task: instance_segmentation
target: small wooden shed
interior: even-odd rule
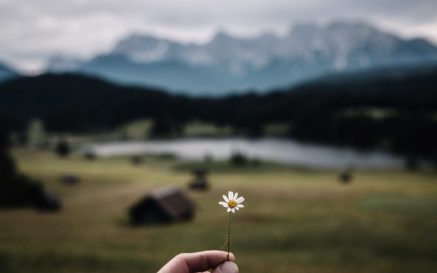
[[[35,200],[35,204],[36,208],[42,211],[50,211],[54,212],[58,211],[62,208],[62,204],[61,200],[57,194],[50,192],[42,192],[39,197]]]
[[[207,181],[208,170],[206,169],[196,169],[192,171],[192,173],[194,177],[193,181],[189,184],[189,188],[191,189],[198,190],[208,190],[209,186],[208,179]]]
[[[348,183],[352,182],[353,177],[351,173],[352,172],[343,171],[345,172],[340,173],[339,177],[339,181],[344,184],[348,184]]]
[[[349,166],[339,174],[339,181],[344,184],[348,184],[351,183],[354,177],[353,176],[353,167],[351,166]]]
[[[77,175],[70,173],[66,173],[61,177],[61,181],[63,184],[70,185],[75,185],[79,183],[80,181],[79,175],[78,177]]]
[[[162,188],[153,191],[130,209],[129,211],[130,221],[132,225],[138,225],[159,224],[190,220],[194,217],[195,211],[195,206],[183,192],[178,188],[174,186],[170,186]]]

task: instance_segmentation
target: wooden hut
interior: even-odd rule
[[[129,212],[131,224],[136,225],[161,224],[189,220],[193,218],[195,211],[194,204],[185,196],[181,190],[173,186],[169,186],[152,191],[151,193],[131,208]]]
[[[70,185],[75,185],[79,183],[80,182],[80,178],[76,175],[71,173],[66,173],[61,177],[61,181],[63,184]]]
[[[37,199],[35,204],[36,208],[42,211],[54,211],[52,212],[58,211],[62,208],[62,204],[61,200],[57,194],[50,192],[43,192]]]
[[[200,190],[206,190],[209,188],[209,184],[207,180],[208,170],[204,169],[194,169],[192,173],[194,177],[193,181],[189,184],[189,188],[191,189]]]
[[[344,184],[348,184],[348,183],[352,182],[353,177],[351,172],[345,171],[341,173],[340,173],[339,177],[339,181]]]

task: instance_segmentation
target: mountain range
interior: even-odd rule
[[[347,72],[404,66],[418,66],[437,63],[437,47],[423,39],[406,40],[382,31],[365,23],[335,22],[325,26],[310,24],[297,24],[283,37],[268,33],[252,38],[240,38],[231,36],[223,32],[218,32],[211,41],[205,44],[183,44],[172,40],[162,39],[147,35],[134,34],[119,41],[109,53],[99,55],[87,61],[79,61],[73,58],[54,57],[48,64],[47,71],[52,72],[72,72],[95,76],[124,85],[159,87],[175,93],[194,95],[220,95],[245,91],[265,92],[272,89],[290,86],[322,76]]]

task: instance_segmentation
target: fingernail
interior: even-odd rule
[[[219,270],[223,273],[237,273],[239,272],[238,267],[235,263],[227,261],[220,265]]]

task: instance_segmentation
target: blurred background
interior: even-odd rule
[[[0,272],[19,272],[155,272],[178,253],[226,248],[227,213],[218,203],[229,190],[245,197],[244,208],[232,216],[232,251],[242,272],[437,272],[437,2],[430,0],[405,1],[401,0],[212,1],[165,1],[0,0],[0,214]]]

